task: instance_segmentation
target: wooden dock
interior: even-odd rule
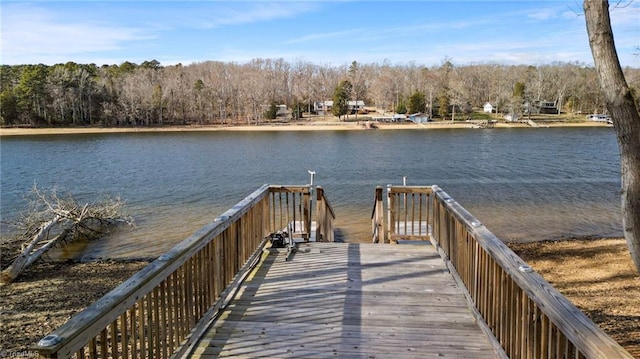
[[[196,345],[191,358],[238,357],[307,358],[497,358],[487,337],[476,323],[464,295],[446,268],[440,256],[431,245],[358,244],[348,243],[303,243],[289,262],[284,260],[285,250],[269,249],[262,261],[240,287],[237,294],[223,313],[212,325]]]
[[[154,359],[231,357],[310,358],[634,358],[605,333],[448,194],[436,186],[388,186],[386,197],[382,187],[376,187],[371,218],[372,244],[334,243],[335,215],[322,187],[273,185],[265,184],[223,213],[38,342],[34,348],[41,358],[61,359],[70,358]],[[289,261],[284,261],[287,249],[263,249],[271,235],[291,223],[302,225],[289,231],[301,240],[317,237],[322,243],[303,243]],[[428,238],[438,249],[425,243]]]

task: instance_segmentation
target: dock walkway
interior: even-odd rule
[[[351,243],[303,243],[289,262],[284,260],[285,250],[269,249],[263,260],[242,285],[228,307],[200,340],[192,354],[192,358],[242,357],[297,358],[497,358],[488,339],[476,323],[463,294],[432,245],[355,244]]]

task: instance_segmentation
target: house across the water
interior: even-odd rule
[[[313,111],[314,113],[319,115],[326,114],[330,114],[333,106],[333,101],[328,100],[324,101],[314,102]],[[360,100],[355,101],[347,101],[348,109],[349,113],[353,114],[364,109],[365,105],[364,101]]]
[[[407,117],[409,117],[409,120],[415,123],[426,123],[430,121],[430,117],[426,114],[420,112],[418,113],[411,114]]]

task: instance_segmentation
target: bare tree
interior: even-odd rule
[[[577,63],[554,63],[538,66],[486,64],[456,65],[453,71],[447,71],[453,60],[445,58],[442,65],[427,68],[412,62],[405,65],[392,65],[388,60],[371,64],[359,63],[349,75],[349,65],[320,65],[299,61],[292,64],[280,59],[255,59],[246,64],[207,61],[202,63],[161,67],[157,61],[145,62],[139,66],[130,62],[100,67],[70,63],[48,66],[0,66],[0,93],[5,100],[0,113],[3,122],[8,124],[55,125],[138,125],[212,123],[220,119],[220,123],[226,123],[226,119],[256,119],[262,108],[272,101],[289,105],[296,101],[306,101],[307,111],[311,110],[312,101],[328,100],[340,80],[347,77],[361,94],[354,94],[354,100],[365,100],[384,110],[391,110],[416,90],[423,92],[431,104],[445,96],[451,102],[478,107],[488,100],[499,109],[507,108],[514,84],[519,81],[526,85],[528,100],[556,100],[559,106],[578,112],[605,112],[605,99],[596,82],[596,69]],[[640,93],[640,69],[628,67],[623,69],[627,83],[632,92]],[[447,93],[454,88],[458,93]]]
[[[377,109],[382,109],[383,114],[387,111],[393,111],[392,106],[395,99],[395,88],[393,82],[394,75],[391,70],[391,66],[387,63],[377,66],[377,71],[371,82],[371,95],[372,95]]]
[[[353,61],[350,66],[348,74],[349,74],[350,81],[352,84],[352,93],[351,95],[352,99],[355,103],[355,118],[357,122],[358,116],[358,101],[364,101],[367,94],[367,90],[366,83],[361,66],[357,61]]]
[[[17,226],[22,229],[24,242],[23,248],[11,264],[0,274],[2,284],[9,283],[15,279],[27,268],[41,258],[43,254],[52,248],[68,243],[81,238],[90,239],[99,237],[115,225],[132,223],[131,219],[121,213],[122,201],[118,198],[106,198],[98,202],[81,205],[71,197],[62,198],[57,195],[55,189],[47,193],[41,191],[34,185],[31,194],[28,212],[24,215]]]
[[[608,110],[613,120],[621,155],[622,199],[623,227],[624,235],[630,250],[636,269],[640,273],[640,115],[624,76],[615,47],[609,12],[609,4],[607,0],[584,0],[584,8],[589,41],[600,85],[604,93]]]

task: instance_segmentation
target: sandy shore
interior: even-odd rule
[[[154,132],[195,132],[218,131],[328,131],[355,130],[369,130],[364,121],[359,123],[353,122],[303,122],[288,124],[235,125],[229,126],[220,125],[148,127],[86,127],[64,128],[0,128],[0,136],[39,135],[74,134],[119,133]],[[375,130],[398,130],[402,129],[427,130],[460,128],[464,129],[481,128],[477,123],[467,122],[431,122],[426,124],[404,123],[375,123]],[[596,122],[582,121],[580,122],[555,122],[539,124],[539,127],[607,127],[612,125]],[[509,128],[530,127],[527,123],[496,123],[494,128]]]

